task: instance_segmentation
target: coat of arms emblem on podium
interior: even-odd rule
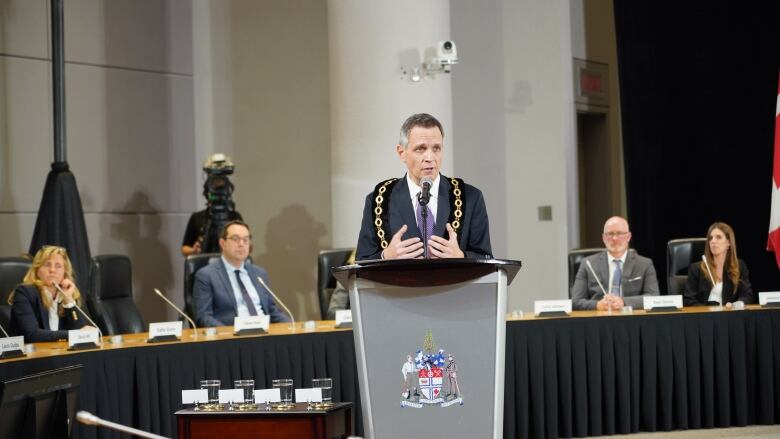
[[[415,351],[414,355],[408,353],[401,370],[402,378],[401,407],[421,408],[425,406],[432,406],[447,407],[458,404],[463,405],[463,398],[461,393],[456,361],[453,354],[448,352],[444,349],[436,349],[430,329],[426,334],[422,348]]]

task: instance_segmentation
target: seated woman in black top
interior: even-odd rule
[[[73,304],[81,297],[73,279],[73,269],[64,247],[44,246],[36,254],[29,269],[20,285],[9,296],[8,302],[12,305],[10,331],[14,335],[23,335],[26,342],[35,342],[54,341],[68,338],[67,330],[78,329],[87,326],[86,321]],[[53,283],[58,284],[62,292],[53,287]]]
[[[707,235],[707,243],[705,247],[706,264],[704,261],[690,264],[684,296],[684,306],[707,305],[723,305],[730,308],[733,302],[740,301],[746,304],[751,303],[753,294],[749,279],[749,274],[746,264],[741,260],[737,258],[735,237],[732,227],[719,221],[710,226]]]

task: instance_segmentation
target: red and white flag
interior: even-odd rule
[[[776,261],[780,269],[780,82],[779,80],[776,109],[774,147],[773,168],[773,177],[772,190],[771,209],[767,249],[775,253]]]

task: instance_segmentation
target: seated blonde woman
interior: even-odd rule
[[[52,246],[44,246],[36,254],[29,269],[20,285],[10,295],[8,301],[12,305],[10,331],[14,335],[23,335],[26,342],[37,342],[54,341],[67,338],[67,331],[87,326],[87,322],[74,305],[80,299],[80,293],[74,282],[72,265],[64,248]],[[54,283],[58,285],[61,291],[54,287]]]

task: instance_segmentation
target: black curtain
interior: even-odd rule
[[[780,274],[772,254],[766,251],[770,206],[775,111],[780,63],[780,2],[614,0],[620,84],[628,214],[633,234],[632,246],[655,261],[662,290],[666,290],[666,244],[669,239],[705,236],[708,226],[715,221],[723,221],[735,228],[738,255],[747,262],[755,291],[780,290]]]
[[[70,171],[67,162],[54,162],[47,177],[29,251],[32,256],[44,245],[57,245],[66,248],[74,269],[78,288],[85,294],[89,288],[89,269],[91,261],[91,257],[81,201],[76,183],[75,177]]]

